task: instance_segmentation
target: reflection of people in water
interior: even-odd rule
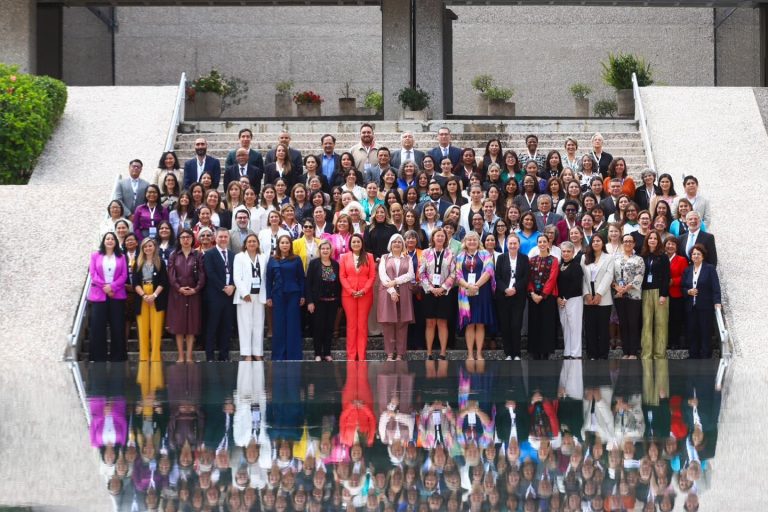
[[[166,367],[164,387],[162,365],[139,364],[132,379],[124,365],[88,371],[102,384],[89,383],[92,444],[102,450],[104,481],[117,510],[253,510],[276,511],[376,510],[380,512],[534,510],[671,510],[697,506],[710,484],[711,460],[715,452],[720,396],[713,386],[718,363],[694,369],[676,361],[567,361],[517,363],[488,361],[483,367],[446,361],[406,362],[381,365],[358,361],[324,367],[311,363],[174,364]]]

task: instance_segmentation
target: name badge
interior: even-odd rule
[[[649,273],[647,277],[647,283],[651,284],[653,281],[653,275]]]
[[[368,162],[367,161],[364,165],[364,169],[365,171],[369,171],[371,168],[372,167],[370,163]]]
[[[432,421],[434,425],[440,425],[441,423],[441,412],[439,411],[433,411],[432,414]]]
[[[469,274],[468,277],[467,282],[471,285],[475,285],[476,283],[476,276],[473,272],[473,274]]]
[[[432,285],[435,287],[437,287],[441,285],[441,276],[438,274],[433,274],[432,277]]]
[[[468,424],[472,426],[476,425],[477,421],[477,417],[476,413],[472,412],[471,412],[467,415],[468,417]]]
[[[150,237],[155,238],[157,234],[157,228],[153,226],[149,228],[149,235]]]
[[[260,276],[253,276],[252,278],[251,285],[251,289],[256,288],[256,289],[260,288],[261,283],[261,279]]]

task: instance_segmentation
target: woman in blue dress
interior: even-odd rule
[[[292,253],[292,238],[286,234],[281,234],[277,241],[277,249],[274,256],[270,258],[267,267],[266,285],[267,305],[273,308],[272,360],[301,360],[303,356],[302,351],[301,308],[304,304],[305,276],[301,259]]]
[[[479,235],[471,230],[464,238],[463,249],[456,259],[457,269],[456,280],[459,286],[459,295],[458,300],[459,306],[458,329],[466,328],[465,333],[469,360],[484,360],[482,353],[486,329],[493,333],[496,325],[493,297],[495,285],[493,256],[487,251],[481,249]],[[473,352],[476,346],[476,356]]]

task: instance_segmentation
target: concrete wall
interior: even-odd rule
[[[19,65],[21,72],[34,72],[36,57],[36,3],[32,0],[3,0],[0,12],[0,62]]]
[[[717,42],[717,86],[760,86],[760,70],[759,9],[739,8],[720,25],[716,32]],[[717,9],[717,20],[723,19],[732,9]]]
[[[274,83],[292,77],[298,90],[313,89],[325,98],[323,114],[337,114],[339,89],[347,78],[357,90],[382,89],[382,15],[379,7],[118,7],[117,84],[174,84],[183,70],[193,78],[214,68],[247,79],[250,90],[247,102],[226,114],[236,116],[274,116]],[[476,114],[476,96],[469,83],[476,74],[492,73],[500,84],[514,86],[518,115],[570,116],[575,112],[568,86],[583,81],[595,89],[591,99],[614,98],[614,92],[600,82],[601,63],[609,51],[631,51],[646,57],[654,66],[657,81],[667,85],[702,86],[715,84],[713,9],[596,7],[450,6],[458,16],[453,27],[454,114]],[[759,84],[758,10],[740,9],[718,30],[718,81],[722,84]],[[90,12],[75,16],[76,9],[65,9],[65,77],[82,84],[92,73],[99,84],[109,75],[109,43],[103,36],[107,29]],[[418,43],[421,62],[428,58],[424,37]],[[417,80],[422,84],[429,83],[421,71]],[[389,84],[388,89],[398,90],[402,84]]]
[[[63,42],[62,58],[63,64],[63,79],[68,85],[78,86],[112,85],[111,46],[111,36],[106,25],[87,9],[82,7],[63,7]],[[107,12],[109,8],[100,8]]]

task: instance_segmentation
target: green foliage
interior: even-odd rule
[[[575,99],[585,99],[592,93],[592,89],[589,85],[582,83],[576,83],[571,85],[569,89],[571,93]]]
[[[429,106],[430,94],[423,90],[418,85],[415,87],[405,87],[400,90],[397,97],[399,102],[404,109],[409,109],[415,111],[423,110]]]
[[[280,81],[275,84],[275,88],[278,94],[290,94],[294,86],[294,80],[286,80],[284,81]]]
[[[490,101],[492,100],[507,101],[511,99],[514,94],[514,89],[494,86],[489,86],[482,95]]]
[[[381,113],[383,110],[383,96],[381,92],[376,91],[372,89],[368,89],[365,94],[364,104],[365,108],[370,108],[375,109],[376,113]]]
[[[18,67],[0,63],[0,184],[24,184],[28,181],[35,164],[43,150],[65,108],[67,97],[67,91],[64,83],[49,77],[18,73]]]
[[[474,77],[471,82],[472,87],[477,91],[482,94],[486,92],[486,90],[492,86],[494,82],[494,78],[488,74],[482,74]]]
[[[603,70],[601,75],[604,82],[617,90],[632,89],[632,73],[636,74],[639,86],[648,86],[653,84],[652,72],[650,63],[647,63],[644,58],[629,54],[620,53],[616,54],[610,53],[608,56],[608,61],[601,63]]]
[[[209,74],[200,77],[192,82],[190,87],[193,92],[191,95],[188,90],[187,96],[194,102],[195,93],[209,92],[219,94],[222,98],[222,112],[235,105],[239,105],[246,98],[249,89],[246,81],[240,78],[227,76],[222,74],[215,69],[212,69]]]
[[[603,99],[596,102],[593,108],[594,116],[601,117],[614,117],[617,112],[617,104],[615,100]]]

